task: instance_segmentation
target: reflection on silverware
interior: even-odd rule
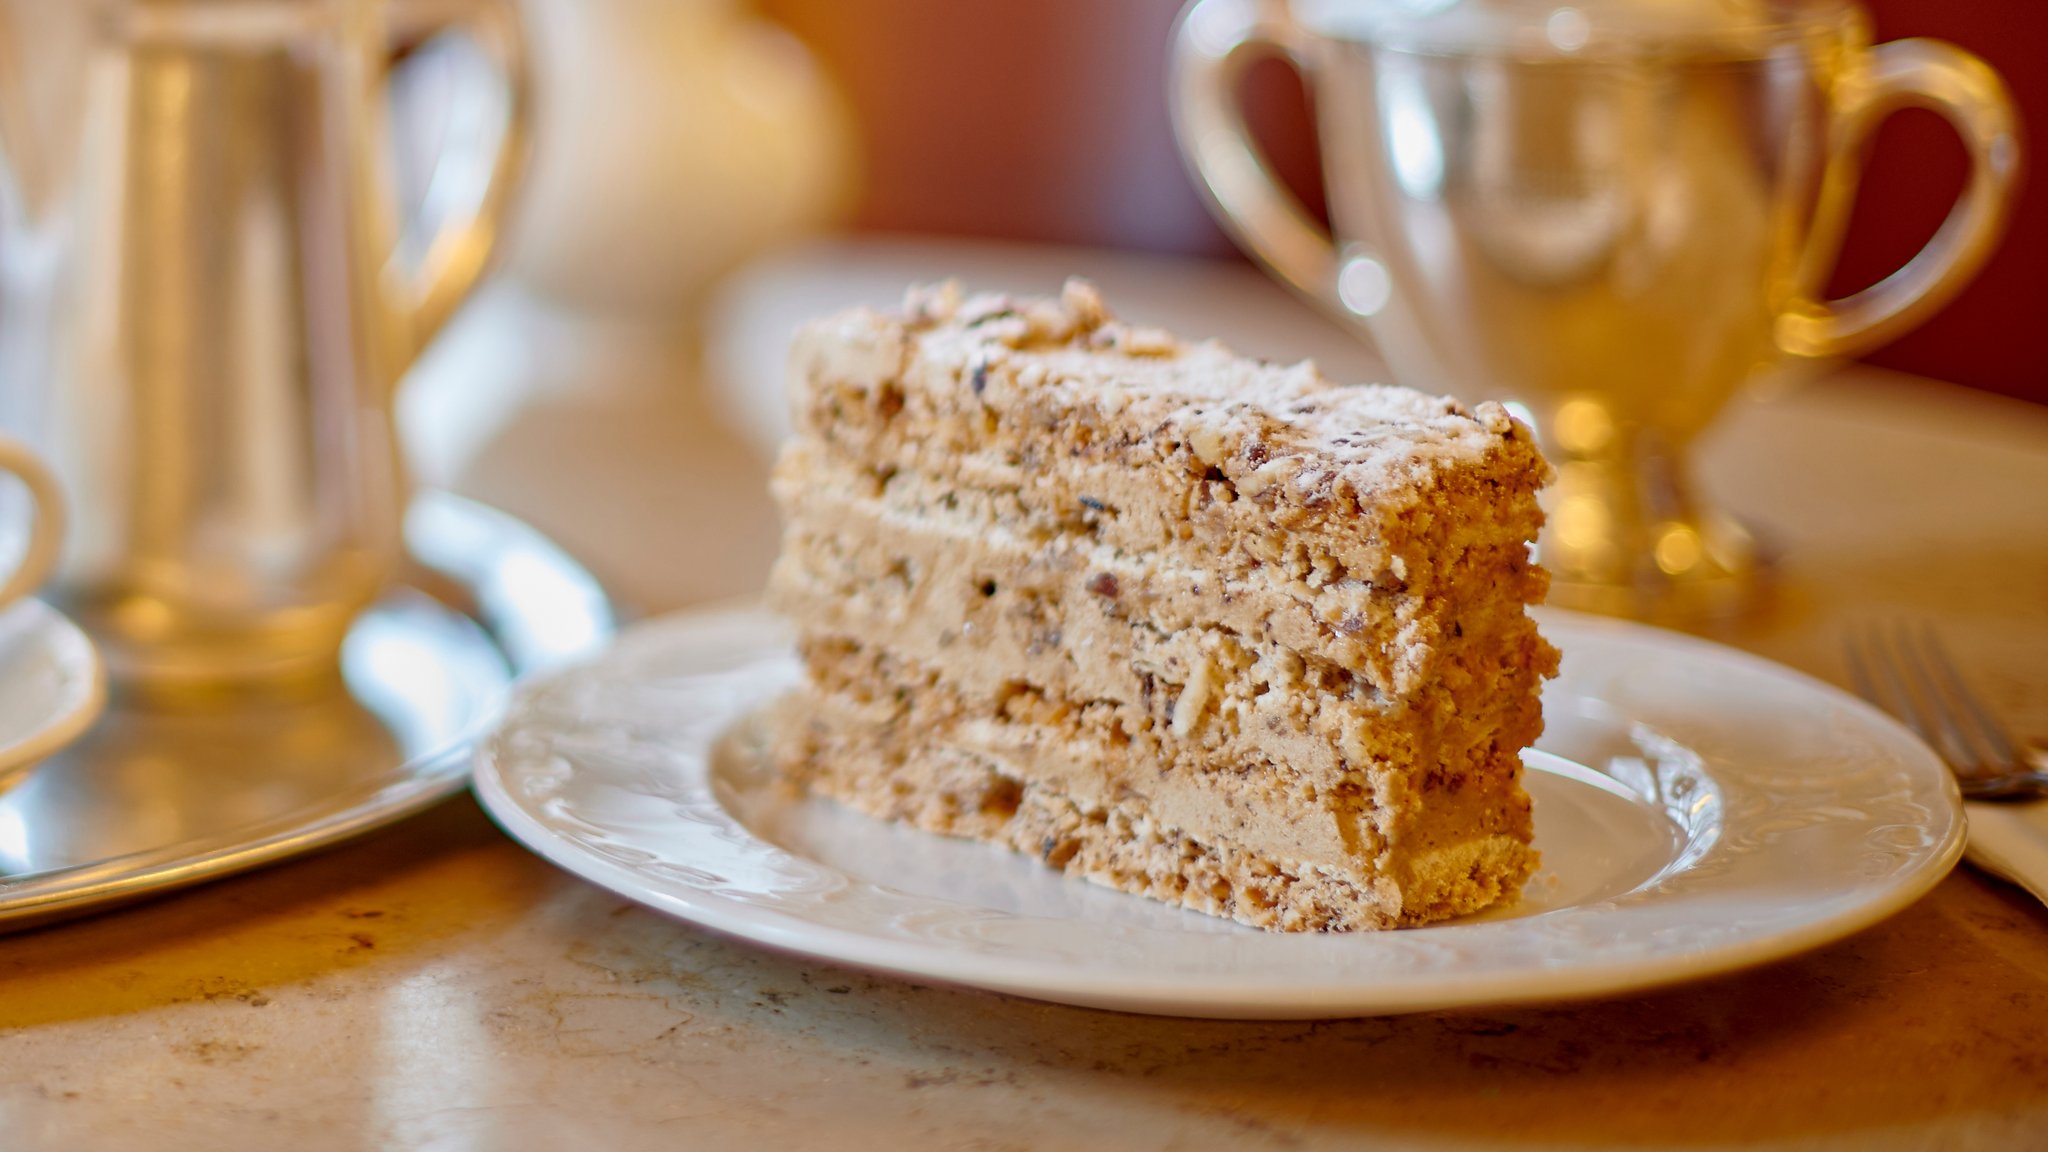
[[[0,798],[0,871],[12,876],[57,870],[171,845],[197,842],[321,804],[368,776],[365,768],[418,762],[458,741],[495,705],[511,676],[502,656],[476,624],[414,594],[401,594],[364,615],[345,641],[341,680],[327,691],[224,708],[165,711],[119,701],[78,745],[39,767],[19,789]]]
[[[37,768],[18,788],[0,794],[0,930],[22,927],[231,873],[325,845],[405,815],[461,789],[467,781],[469,742],[499,707],[513,676],[588,657],[610,640],[613,618],[601,587],[554,545],[509,516],[444,493],[422,493],[405,527],[415,560],[444,588],[478,606],[474,620],[418,592],[400,589],[358,619],[343,645],[339,676],[319,691],[232,698],[228,707],[161,710],[132,695],[122,698],[80,744]]]
[[[1932,626],[1895,623],[1889,627],[1870,625],[1850,629],[1844,637],[1844,657],[1854,686],[1863,697],[1906,723],[1921,739],[1937,749],[1956,776],[1962,795],[1971,800],[2028,799],[2048,795],[2048,771],[2037,767],[1965,683]]]

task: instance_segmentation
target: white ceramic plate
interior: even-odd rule
[[[0,613],[0,791],[5,789],[27,770],[77,739],[103,710],[107,695],[98,653],[83,632],[63,614],[38,600],[26,599]]]
[[[1019,855],[868,820],[825,803],[783,797],[758,762],[760,707],[797,680],[784,626],[763,613],[741,610],[657,620],[629,632],[608,656],[529,686],[478,752],[475,786],[484,804],[510,833],[559,866],[653,908],[750,941],[826,960],[1067,1003],[1153,1013],[1217,1017],[1328,1017],[1610,994],[1730,970],[1811,948],[1873,923],[1922,895],[1955,863],[1964,841],[1960,800],[1942,764],[1902,727],[1845,693],[1752,656],[1667,632],[1557,612],[1543,613],[1543,629],[1565,652],[1564,672],[1545,692],[1547,731],[1528,778],[1544,865],[1516,906],[1463,921],[1390,933],[1270,935],[1064,878]]]

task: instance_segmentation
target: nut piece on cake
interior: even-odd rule
[[[1071,281],[1057,301],[913,289],[899,314],[854,310],[807,326],[792,358],[797,434],[779,458],[773,487],[787,524],[770,596],[798,625],[809,679],[782,723],[777,765],[792,783],[875,816],[1006,845],[1104,885],[1271,930],[1354,930],[1427,923],[1513,898],[1536,863],[1518,753],[1540,733],[1539,687],[1558,661],[1524,610],[1547,586],[1528,551],[1542,519],[1535,495],[1550,474],[1528,431],[1494,403],[1470,407],[1400,388],[1330,384],[1308,364],[1277,367],[1114,321],[1091,286]]]

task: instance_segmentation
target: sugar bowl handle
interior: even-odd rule
[[[1338,257],[1332,239],[1276,177],[1250,137],[1237,94],[1247,67],[1261,57],[1278,56],[1307,74],[1306,35],[1283,4],[1245,0],[1199,0],[1183,10],[1172,35],[1169,62],[1169,94],[1174,129],[1180,149],[1220,221],[1242,247],[1281,280],[1317,304],[1345,314],[1338,295]]]
[[[2008,91],[1996,72],[1979,58],[1951,44],[1932,39],[1907,39],[1877,45],[1838,84],[1823,203],[1835,208],[1832,227],[1817,228],[1800,277],[1806,287],[1776,319],[1776,339],[1785,352],[1807,356],[1856,355],[1896,338],[1948,303],[1984,264],[2004,230],[2021,166],[2021,145],[2016,115]],[[1943,116],[1957,129],[1970,156],[1971,172],[1963,192],[1934,236],[1909,262],[1877,284],[1837,301],[1820,298],[1871,133],[1888,114],[1908,107],[1926,108]]]
[[[414,0],[393,7],[391,34],[397,46],[417,45],[449,31],[465,36],[490,63],[501,82],[498,98],[502,108],[495,148],[486,154],[459,146],[444,150],[428,179],[429,197],[449,196],[457,206],[428,236],[401,242],[402,251],[418,254],[411,262],[394,257],[386,275],[393,284],[409,362],[434,338],[480,279],[494,257],[529,147],[532,97],[528,48],[516,3],[511,0]],[[463,107],[460,128],[469,129],[476,108]]]

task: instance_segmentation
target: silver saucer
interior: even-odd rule
[[[406,522],[407,544],[420,569],[407,583],[363,616],[344,645],[341,674],[347,692],[216,713],[147,712],[115,705],[76,745],[36,768],[20,786],[0,795],[0,932],[17,929],[219,877],[328,845],[398,819],[466,787],[471,740],[498,714],[514,676],[550,668],[595,652],[609,641],[615,624],[610,603],[591,574],[537,532],[503,513],[443,492],[419,496]]]

